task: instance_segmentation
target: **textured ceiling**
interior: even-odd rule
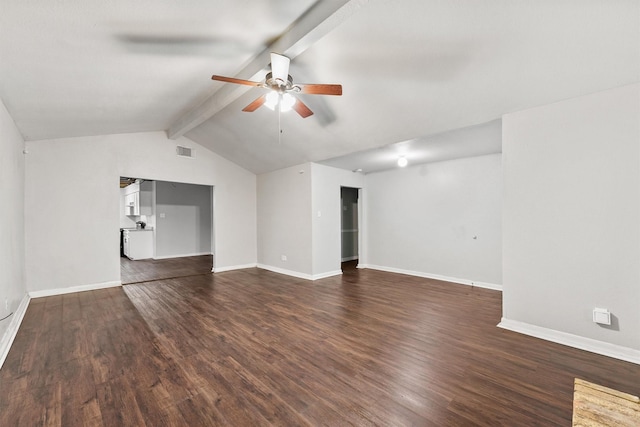
[[[74,2],[27,0],[18,2],[4,2],[0,16],[0,95],[26,140],[144,131],[173,129],[181,125],[187,137],[257,174],[313,160],[347,168],[366,163],[367,157],[392,144],[424,151],[428,144],[440,146],[440,157],[483,154],[473,142],[475,130],[480,142],[503,114],[640,81],[640,0],[511,1],[365,0],[312,2],[288,0],[258,1],[96,1]],[[212,73],[233,76],[242,70],[245,78],[264,75],[268,61],[261,62],[273,42],[293,58],[290,73],[300,83],[342,83],[343,97],[300,96],[316,114],[304,120],[293,113],[281,114],[282,134],[278,135],[278,114],[265,108],[245,114],[241,109],[260,94],[260,89],[249,89],[230,95],[224,84],[210,80]],[[216,108],[197,109],[208,103]]]

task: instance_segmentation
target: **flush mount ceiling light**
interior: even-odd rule
[[[408,160],[404,157],[399,157],[397,161],[397,165],[400,167],[406,167],[408,164]]]

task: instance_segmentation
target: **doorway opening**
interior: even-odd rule
[[[342,271],[353,270],[357,268],[359,257],[359,242],[360,238],[359,234],[359,189],[350,187],[341,187],[341,204],[341,261]]]
[[[213,186],[208,186],[173,182],[120,177],[120,251],[121,283],[125,284],[211,273],[213,269],[214,239],[213,204]]]

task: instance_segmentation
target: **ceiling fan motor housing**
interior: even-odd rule
[[[272,72],[268,72],[265,77],[265,86],[270,89],[283,93],[283,92],[292,90],[299,91],[299,87],[293,86],[293,80],[291,76],[292,75],[288,75],[287,82],[282,82],[280,79],[274,78]]]

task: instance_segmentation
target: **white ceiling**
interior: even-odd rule
[[[410,165],[438,162],[454,159],[500,153],[502,148],[502,121],[498,119],[490,122],[449,131],[438,134],[416,138],[379,147],[351,153],[318,162],[326,165],[349,170],[366,174],[396,168],[399,157],[404,157]]]
[[[471,133],[480,131],[479,141],[498,124],[503,114],[640,81],[640,0],[558,0],[554,1],[474,0],[338,0],[315,2],[311,0],[197,0],[186,2],[148,0],[74,1],[22,0],[2,3],[0,18],[0,96],[26,140],[159,130],[188,137],[253,172],[262,173],[312,160],[350,169],[381,170],[389,166],[370,163],[382,147],[402,143],[390,150],[415,150],[438,146],[442,157],[483,154]],[[260,90],[210,81],[211,74],[260,78],[266,71],[269,47],[292,57],[291,74],[297,83],[342,83],[343,97],[300,96],[316,114],[304,120],[293,113],[283,114],[279,139],[277,113],[264,107],[251,114],[240,110],[260,94]]]

